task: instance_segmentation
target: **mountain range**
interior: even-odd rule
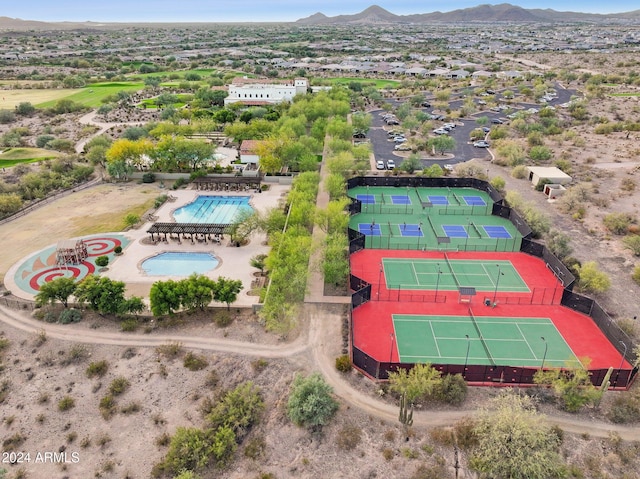
[[[622,13],[610,14],[598,14],[574,12],[561,12],[550,9],[527,9],[511,4],[505,3],[497,5],[484,4],[475,7],[445,12],[438,11],[430,13],[403,15],[396,15],[376,5],[371,6],[359,13],[351,15],[342,15],[329,17],[319,12],[308,17],[297,20],[296,23],[312,25],[319,24],[381,24],[410,23],[423,23],[440,22],[445,23],[468,22],[511,22],[516,23],[525,22],[560,23],[583,22],[601,23],[613,21],[640,21],[640,10]]]
[[[359,13],[329,17],[320,12],[298,20],[294,24],[309,25],[392,24],[412,23],[416,24],[425,23],[493,22],[530,23],[570,23],[581,22],[596,23],[619,22],[635,23],[640,22],[640,10],[611,14],[600,14],[573,12],[562,12],[551,9],[527,9],[507,3],[496,5],[483,4],[475,7],[444,12],[437,11],[429,13],[402,15],[396,15],[377,5],[373,5]],[[134,23],[94,22],[48,22],[20,19],[0,16],[0,30],[13,30],[17,31],[34,30],[114,29],[126,25],[155,27],[176,25],[168,23],[154,23],[138,22]]]

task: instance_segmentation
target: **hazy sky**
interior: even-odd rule
[[[305,1],[287,0],[108,0],[104,1],[74,0],[3,0],[0,15],[27,20],[56,21],[155,22],[227,22],[294,21],[318,12],[331,16],[358,13],[374,3],[398,15],[414,13],[429,13],[435,11],[448,11],[476,6],[485,3],[498,4],[504,1],[490,2],[479,0],[455,0],[450,2],[406,0],[354,0],[346,2],[342,0],[309,0]],[[510,2],[525,8],[551,8],[555,10],[598,13],[624,12],[640,9],[639,0],[619,0],[615,2],[605,2],[601,0],[523,0]]]

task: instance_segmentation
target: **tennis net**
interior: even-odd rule
[[[484,348],[488,358],[493,365],[495,366],[496,364],[491,354],[490,353],[487,345],[480,330],[476,320],[470,307],[468,309],[469,315],[476,330],[478,334],[480,340]]]
[[[474,224],[476,223],[471,222],[470,224],[473,228],[477,234],[478,236],[478,237],[482,238],[482,235],[480,231],[476,225]]]
[[[453,278],[458,288],[460,287],[460,283],[458,281],[455,273],[450,262],[446,253],[447,252],[443,252],[444,256],[444,258],[447,264]]]

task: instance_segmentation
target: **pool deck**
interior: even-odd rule
[[[227,236],[220,245],[210,242],[202,243],[183,240],[180,244],[175,240],[171,240],[167,243],[147,244],[150,235],[146,232],[153,222],[148,222],[137,229],[118,233],[125,236],[131,241],[121,255],[117,257],[108,265],[108,269],[100,274],[111,279],[125,282],[127,287],[127,295],[142,296],[148,304],[149,293],[153,282],[183,278],[174,276],[148,276],[141,270],[141,263],[146,259],[163,252],[208,252],[214,254],[221,263],[206,275],[214,279],[222,276],[233,279],[240,279],[244,287],[234,305],[245,307],[258,303],[258,297],[248,295],[257,270],[249,265],[250,258],[258,254],[268,253],[269,247],[265,245],[266,237],[263,233],[254,234],[247,245],[240,247],[231,247]],[[230,196],[251,196],[250,204],[256,211],[263,212],[277,206],[288,190],[288,186],[271,184],[269,190],[261,193],[249,192],[216,192],[215,194]],[[194,200],[197,196],[212,193],[188,189],[166,191],[177,199],[166,202],[155,214],[158,222],[173,222],[172,211]],[[13,265],[5,276],[5,286],[16,296],[30,300],[34,298],[33,294],[22,289],[15,280],[14,276],[21,264],[33,257],[33,254]]]

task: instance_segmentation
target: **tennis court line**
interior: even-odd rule
[[[438,344],[437,339],[437,337],[433,328],[433,325],[430,321],[430,327],[432,334],[433,339],[434,337],[434,342],[438,353],[438,357],[442,357],[441,354]]]
[[[495,287],[495,282],[493,280],[490,276],[486,268],[484,263],[481,263],[481,265],[483,269],[485,272],[486,276],[490,279],[491,283],[491,287]]]
[[[515,323],[516,326],[518,330],[525,342],[526,342],[527,346],[535,359],[538,359],[537,356],[531,347],[531,346],[529,343],[526,339],[526,335],[524,335],[518,323]]]

